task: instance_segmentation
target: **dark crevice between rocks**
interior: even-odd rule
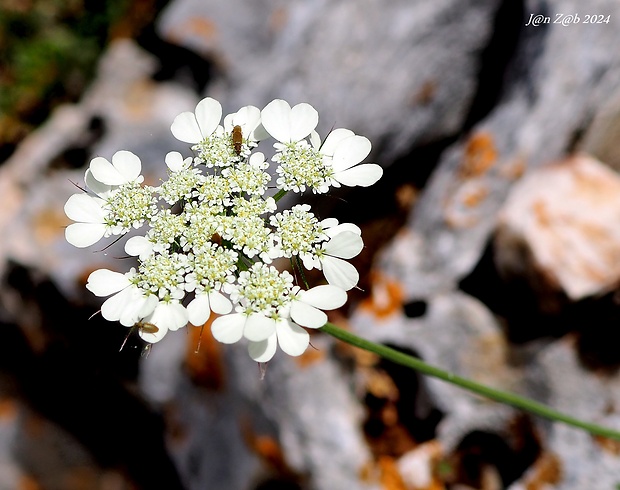
[[[406,317],[411,318],[420,318],[424,316],[427,312],[428,306],[427,302],[422,300],[414,300],[403,305],[403,311]]]
[[[16,290],[23,309],[37,312],[32,318],[40,318],[39,324],[17,325],[24,318],[15,318],[13,323],[3,329],[5,333],[0,349],[0,370],[3,379],[9,379],[11,391],[34,411],[62,428],[79,441],[101,467],[114,469],[123,473],[140,488],[159,488],[182,489],[183,485],[167,452],[164,440],[164,424],[160,416],[149,408],[145,401],[134,394],[131,387],[137,376],[141,346],[135,338],[129,338],[123,350],[119,350],[129,330],[119,325],[109,323],[97,315],[88,320],[93,310],[92,306],[70,304],[47,278],[38,276],[32,271],[13,264],[3,287],[5,291],[9,288]]]
[[[490,241],[477,265],[459,284],[461,290],[479,299],[494,313],[501,318],[508,340],[515,345],[525,344],[538,339],[551,340],[572,334],[576,339],[577,350],[582,365],[586,368],[611,374],[620,369],[620,350],[616,348],[615,334],[620,321],[620,301],[617,290],[578,301],[571,301],[563,292],[546,290],[542,285],[543,281],[538,281],[523,277],[504,278],[498,271],[493,258],[493,245]]]
[[[514,57],[520,36],[525,20],[525,6],[523,0],[504,0],[499,7],[494,18],[492,35],[480,56],[477,89],[463,126],[463,133],[467,133],[473,126],[487,116],[496,105],[503,91],[506,74],[509,66]]]
[[[461,485],[466,485],[470,488],[486,488],[484,483],[491,470],[501,481],[502,488],[506,488],[524,474],[527,469],[531,467],[541,453],[541,446],[540,441],[529,418],[525,416],[518,416],[509,427],[507,434],[498,434],[477,430],[471,432],[464,436],[453,452],[447,456],[443,462],[444,477],[449,489]]]
[[[106,134],[105,120],[99,116],[93,116],[90,120],[83,134],[82,133],[76,142],[67,148],[60,154],[50,161],[48,168],[49,170],[66,169],[81,169],[92,154],[91,150]]]
[[[363,426],[364,432],[375,458],[386,456],[397,458],[415,447],[415,445],[435,438],[437,426],[444,415],[432,402],[423,377],[407,368],[382,358],[372,369],[379,375],[370,386],[378,387],[384,385],[377,390],[369,389],[365,395],[364,402],[367,412],[367,416]],[[394,349],[418,357],[417,353],[409,349],[404,349],[398,346],[390,345]]]
[[[158,59],[159,67],[152,77],[157,82],[173,80],[186,86],[201,94],[213,78],[216,64],[209,60],[207,56],[199,54],[189,49],[161,38],[156,29],[156,23],[152,22],[145,25],[136,37],[136,41],[140,46]],[[154,11],[158,14],[165,8],[170,0],[155,0]]]

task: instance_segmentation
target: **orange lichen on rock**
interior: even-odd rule
[[[489,194],[489,190],[484,187],[479,187],[477,188],[468,190],[462,197],[463,205],[470,208],[478,206]]]
[[[27,475],[21,475],[19,479],[18,486],[18,490],[43,490],[42,486],[33,476]]]
[[[377,461],[380,472],[380,481],[381,485],[384,490],[408,490],[402,477],[399,472],[397,461],[393,458],[389,456],[383,456]]]
[[[211,44],[218,36],[218,31],[216,23],[211,19],[199,16],[193,16],[186,22],[179,25],[174,31],[167,33],[166,38],[172,42],[183,45],[182,41],[189,35],[198,37],[207,44]]]
[[[557,456],[554,453],[544,452],[537,460],[529,471],[524,484],[525,490],[544,490],[559,483],[562,478],[562,472],[561,463]]]
[[[360,308],[364,311],[370,312],[379,319],[385,319],[401,311],[402,306],[404,302],[404,287],[397,281],[384,275],[377,270],[370,271],[371,292],[370,296],[361,301]]]
[[[620,455],[620,441],[613,439],[597,435],[593,437],[595,442],[605,451],[613,455],[618,456]]]
[[[64,213],[54,208],[45,208],[36,213],[32,220],[32,229],[36,238],[39,243],[48,244],[60,236],[64,234],[64,229],[70,222]]]
[[[212,314],[208,321],[202,326],[188,326],[188,330],[189,334],[185,359],[185,367],[189,375],[194,382],[199,385],[214,390],[219,390],[223,388],[225,381],[225,371],[219,343],[214,338],[211,333],[211,324],[216,316]]]
[[[325,359],[325,351],[315,348],[311,344],[309,348],[305,352],[299,356],[294,358],[297,363],[300,367],[305,368],[316,363],[321,361]]]
[[[6,397],[0,398],[0,420],[12,420],[16,418],[18,408],[17,403],[14,399]]]
[[[460,176],[465,179],[477,177],[487,172],[497,161],[498,154],[494,144],[492,135],[490,133],[481,131],[471,136],[466,144],[459,172]]]

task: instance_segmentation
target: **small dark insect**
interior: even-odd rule
[[[235,151],[237,155],[241,154],[242,145],[243,141],[242,129],[239,125],[235,125],[233,128],[232,133],[232,140],[234,148]]]
[[[159,331],[159,328],[155,325],[151,323],[145,322],[139,322],[134,325],[137,327],[142,331],[146,332],[147,333],[155,333]]]
[[[211,238],[211,242],[220,245],[222,244],[222,237],[218,233],[214,233]]]
[[[155,333],[159,331],[158,327],[152,323],[139,321],[133,325],[128,333],[125,338],[119,350],[122,351],[130,335],[137,329],[140,331],[143,331],[147,333]],[[143,350],[142,356],[147,356],[150,350],[151,344],[147,344]]]

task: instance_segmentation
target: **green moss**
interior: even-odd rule
[[[0,145],[13,142],[31,128],[41,123],[58,103],[77,100],[93,76],[98,58],[108,41],[110,29],[128,11],[130,0],[33,0],[24,8],[25,2],[5,2],[0,9]]]

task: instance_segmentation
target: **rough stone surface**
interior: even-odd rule
[[[515,428],[518,412],[438,380],[407,373],[321,335],[313,335],[314,350],[295,360],[280,356],[270,363],[264,379],[243,348],[218,345],[204,333],[198,353],[199,328],[176,333],[144,356],[130,338],[120,353],[126,329],[92,318],[99,304],[82,286],[91,269],[116,266],[123,251],[118,245],[99,253],[73,248],[64,241],[62,205],[83,181],[84,167],[94,155],[108,157],[121,148],[140,155],[148,182],[156,183],[163,173],[165,152],[186,149],[168,131],[173,118],[206,95],[220,99],[226,113],[248,103],[261,107],[275,97],[312,103],[321,113],[320,134],[334,126],[348,127],[373,141],[372,159],[387,168],[382,185],[359,198],[373,208],[411,182],[422,187],[408,203],[408,217],[396,234],[400,216],[365,224],[367,248],[380,253],[358,262],[366,292],[352,291],[350,311],[336,313],[332,320],[367,338],[418,353],[426,361],[480,382],[529,396],[573,415],[618,428],[618,371],[596,372],[580,363],[579,344],[572,335],[540,338],[525,346],[511,345],[504,332],[511,320],[494,314],[490,305],[459,290],[459,281],[473,272],[498,226],[499,213],[510,194],[543,177],[548,208],[579,217],[585,227],[609,225],[610,249],[615,254],[614,214],[601,212],[593,200],[614,190],[611,175],[595,166],[596,190],[568,200],[551,164],[583,149],[616,166],[611,152],[620,82],[619,4],[613,0],[596,0],[585,5],[574,0],[483,1],[305,1],[261,0],[257,2],[174,0],[158,19],[157,31],[170,42],[189,48],[214,64],[214,77],[201,94],[183,84],[189,75],[182,67],[176,81],[153,81],[159,62],[129,39],[113,42],[101,60],[98,76],[78,104],[59,108],[0,168],[0,272],[3,278],[0,313],[5,335],[0,363],[12,380],[0,386],[3,403],[38,407],[61,427],[42,422],[33,439],[70,448],[72,458],[36,466],[24,450],[16,457],[23,425],[10,409],[0,412],[0,481],[42,484],[51,466],[71,468],[80,462],[111,488],[123,488],[131,480],[171,482],[166,488],[262,488],[283,483],[316,490],[340,488],[403,488],[407,481],[435,485],[429,478],[439,460],[464,464],[462,443],[476,433],[506,442],[508,471],[496,460],[482,462],[489,487],[453,471],[452,487],[496,488],[500,472],[515,490],[545,484],[564,490],[614,487],[620,479],[617,446],[582,432],[535,418]],[[569,265],[586,256],[603,273],[595,282],[552,262],[569,302],[612,287],[615,263],[599,264],[602,254],[578,247],[565,259]],[[580,23],[524,26],[531,14],[547,15],[552,22],[558,14],[579,13]],[[55,167],[68,151],[83,150],[83,168]],[[529,238],[534,257],[561,258],[544,241]],[[610,24],[585,24],[586,13],[610,14]],[[593,313],[580,333],[601,332],[600,317]],[[113,436],[125,443],[106,453],[104,442]],[[134,449],[133,458],[120,462],[113,457]],[[523,456],[519,444],[526,438],[533,447]],[[525,211],[516,217],[530,224],[533,215]],[[103,458],[103,466],[88,457],[89,450]],[[353,222],[370,220],[360,209]],[[115,368],[133,373],[114,377]],[[94,136],[93,121],[104,128]],[[557,233],[573,237],[564,226]],[[33,386],[48,396],[36,397]]]
[[[494,238],[497,266],[501,273],[507,276],[531,277],[530,287],[538,291],[542,297],[547,290],[564,293],[572,300],[579,300],[591,295],[600,295],[614,288],[620,280],[620,232],[616,225],[620,220],[620,176],[598,161],[585,155],[579,155],[531,172],[514,187],[500,213]]]

